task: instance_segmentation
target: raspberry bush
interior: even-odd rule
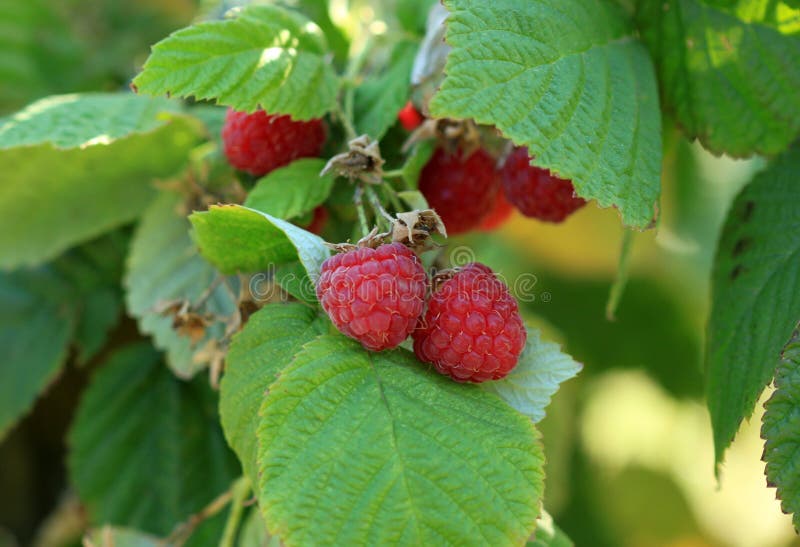
[[[721,473],[726,451],[767,385],[774,384],[763,418],[765,484],[775,488],[795,527],[800,527],[798,327],[800,316],[800,9],[795,2],[512,0],[461,0],[205,2],[192,21],[152,26],[118,6],[107,18],[120,47],[104,48],[69,34],[75,29],[44,1],[3,6],[0,12],[18,26],[0,71],[13,85],[0,87],[0,213],[5,222],[0,241],[0,442],[0,470],[42,411],[57,416],[67,476],[51,479],[64,499],[34,534],[67,533],[63,544],[274,545],[565,545],[622,543],[590,510],[589,482],[604,493],[589,444],[598,433],[577,427],[597,379],[610,370],[641,368],[675,400],[706,398],[716,452],[706,471]],[[670,292],[634,276],[633,234],[656,230],[659,246],[701,251],[700,278],[711,277],[709,315],[692,292],[693,319],[673,300],[678,278],[693,267],[684,255],[659,263]],[[716,161],[703,150],[751,160],[752,181],[711,204],[702,164]],[[616,280],[587,281],[581,260],[595,250],[574,243],[610,231],[623,234]],[[156,44],[139,59],[120,20]],[[556,255],[574,259],[580,275],[567,275],[546,261]],[[45,34],[65,41],[58,55],[37,38]],[[67,402],[51,402],[64,389]]]

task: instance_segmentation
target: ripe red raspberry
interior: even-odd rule
[[[531,166],[527,148],[523,147],[516,149],[510,154],[501,170],[504,188],[508,200],[514,205],[526,216],[549,222],[560,223],[572,213],[586,204],[585,200],[576,196],[572,182],[552,175],[548,170]]]
[[[508,220],[512,214],[514,209],[513,205],[508,201],[502,188],[499,188],[496,194],[495,202],[492,209],[484,219],[479,227],[482,231],[491,231],[496,229],[503,225]]]
[[[398,114],[398,119],[403,127],[408,131],[412,131],[418,127],[423,122],[424,118],[416,109],[411,101],[408,101]]]
[[[249,114],[228,109],[222,132],[225,154],[232,166],[256,176],[262,176],[279,167],[286,165],[299,158],[319,156],[326,137],[326,132],[322,120],[318,119],[307,121],[294,121],[288,116],[269,115],[263,109]]]
[[[419,189],[426,198],[430,206],[440,215],[449,235],[463,233],[478,227],[491,210],[495,200],[496,193],[500,187],[500,178],[493,159],[484,149],[478,149],[465,159],[461,150],[451,155],[439,147],[421,172],[419,180]]]
[[[515,300],[504,283],[497,278],[490,268],[478,263],[472,263],[463,268],[450,279],[444,282],[430,297],[427,310],[417,329],[413,332],[415,354],[423,361],[434,364],[438,372],[448,375],[458,382],[472,382],[476,383],[503,378],[515,367],[526,342],[526,331]]]
[[[399,243],[383,244],[376,248],[360,248],[330,257],[323,263],[316,289],[318,299],[336,327],[344,334],[359,341],[367,350],[378,351],[393,348],[405,340],[414,328],[423,310],[427,281],[426,274],[419,259],[411,250]]]

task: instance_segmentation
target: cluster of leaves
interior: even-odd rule
[[[354,233],[349,183],[319,176],[324,160],[301,159],[258,180],[238,180],[221,164],[217,137],[224,106],[246,111],[259,108],[301,119],[326,117],[339,147],[337,127],[391,143],[397,113],[410,96],[409,78],[431,0],[400,0],[389,18],[405,32],[387,35],[371,62],[372,45],[352,45],[328,15],[326,2],[307,0],[288,8],[274,3],[236,10],[224,19],[197,23],[159,42],[132,85],[138,92],[54,96],[32,104],[0,124],[0,166],[15,179],[0,188],[0,212],[15,229],[0,235],[0,294],[4,303],[0,335],[13,353],[0,366],[0,435],[8,431],[58,373],[72,344],[86,362],[101,348],[122,304],[151,341],[123,348],[103,363],[84,396],[70,435],[69,474],[94,523],[127,526],[157,536],[184,539],[193,513],[208,514],[231,484],[233,501],[227,523],[219,515],[192,532],[190,542],[236,539],[242,501],[251,486],[259,503],[238,533],[239,544],[263,544],[268,531],[288,544],[345,543],[455,543],[522,544],[534,533],[536,546],[569,543],[540,510],[544,461],[536,425],[559,384],[578,373],[579,365],[532,329],[519,365],[507,379],[479,387],[457,385],[427,369],[406,349],[371,354],[333,330],[310,289],[329,251],[320,237],[297,226],[316,206],[326,202],[341,221],[330,233]],[[777,390],[765,418],[767,472],[791,512],[798,509],[800,490],[790,470],[796,468],[797,357],[789,341],[800,317],[800,149],[791,145],[800,130],[800,9],[790,1],[641,0],[629,11],[609,0],[446,0],[448,53],[444,79],[429,105],[432,116],[474,120],[531,149],[536,164],[572,181],[579,196],[618,210],[625,226],[643,229],[654,224],[660,191],[662,111],[672,115],[686,134],[717,153],[779,155],[734,203],[717,253],[708,341],[708,397],[719,460],[778,366]],[[413,187],[431,147],[423,143],[404,158],[399,173],[410,189],[397,195],[411,205],[425,201]],[[197,373],[210,365],[214,378],[224,357],[225,367],[218,396]],[[147,543],[137,531],[108,532]],[[177,97],[221,105],[183,105]],[[132,236],[121,227],[138,220]],[[123,275],[124,297],[114,281]]]

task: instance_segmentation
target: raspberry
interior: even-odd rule
[[[514,208],[512,204],[508,201],[502,188],[497,190],[494,206],[478,227],[482,230],[489,231],[497,229],[509,219],[513,212]]]
[[[476,383],[503,378],[515,367],[526,342],[526,333],[517,303],[510,293],[507,286],[485,265],[473,263],[463,268],[450,279],[444,282],[430,297],[427,310],[417,329],[413,334],[415,354],[423,361],[434,364],[438,372],[448,375],[458,382],[472,382]]]
[[[408,101],[398,114],[398,119],[403,127],[408,131],[412,131],[422,124],[424,118],[422,116],[416,109],[411,101]]]
[[[383,244],[376,248],[360,248],[330,257],[323,263],[316,289],[318,299],[336,327],[344,334],[359,341],[367,350],[378,351],[395,347],[405,340],[414,328],[423,310],[427,278],[421,262],[413,252],[400,243]]]
[[[514,205],[526,216],[549,222],[559,223],[575,211],[585,205],[586,201],[576,196],[572,182],[552,175],[548,170],[531,166],[527,148],[523,147],[516,149],[510,154],[501,170],[504,188],[508,200]]]
[[[438,148],[421,172],[419,180],[419,189],[426,198],[429,204],[441,217],[449,234],[459,234],[478,227],[491,210],[495,200],[496,193],[500,187],[500,178],[495,166],[495,161],[485,150],[478,149],[465,159],[461,151],[450,155],[443,148]]]
[[[288,164],[297,158],[318,156],[326,139],[326,132],[322,120],[318,119],[307,121],[294,121],[288,116],[270,115],[262,110],[249,114],[228,109],[222,132],[225,154],[232,166],[256,176],[262,176],[277,168]]]
[[[325,207],[320,205],[313,210],[312,217],[308,225],[303,228],[306,230],[315,234],[320,235],[327,222],[329,215],[328,211]]]

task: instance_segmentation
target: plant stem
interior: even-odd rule
[[[363,187],[360,183],[356,188],[354,194],[354,202],[357,212],[363,236],[366,236],[369,232],[369,230],[365,212],[362,198],[363,192]]]
[[[398,169],[389,170],[383,172],[383,177],[386,178],[402,178],[404,173],[403,169],[402,168],[398,168]]]
[[[231,508],[228,518],[226,522],[222,538],[220,542],[220,547],[233,547],[236,535],[242,516],[244,508],[244,503],[251,489],[250,483],[246,476],[242,476],[235,480],[231,488],[232,493]]]
[[[632,245],[634,232],[626,228],[623,233],[616,279],[612,285],[610,291],[606,306],[606,318],[610,321],[615,320],[615,313],[627,283],[629,272],[629,265]]]
[[[376,217],[390,228],[394,222],[395,219],[387,212],[381,203],[377,194],[371,186],[365,185],[364,190],[371,205],[376,214]]]
[[[396,212],[400,212],[404,210],[398,198],[397,193],[393,187],[387,183],[382,186],[382,188],[384,191]]]

